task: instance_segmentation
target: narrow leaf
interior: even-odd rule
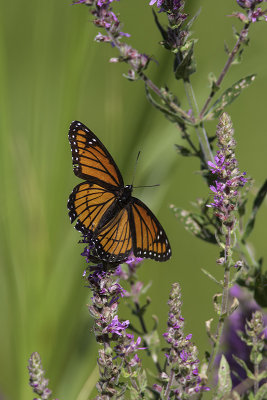
[[[238,81],[225,91],[222,95],[211,107],[206,113],[204,118],[208,120],[211,120],[218,117],[224,109],[224,108],[230,104],[239,96],[243,89],[247,88],[254,80],[256,75],[254,74],[249,76],[248,76]]]
[[[248,237],[253,229],[254,226],[257,213],[264,200],[267,193],[267,178],[262,186],[259,190],[254,201],[252,211],[249,219],[246,226],[245,231],[243,235],[242,240],[245,241]]]
[[[163,28],[158,19],[157,15],[153,9],[152,10],[155,22],[161,34],[164,41],[164,42],[168,40],[168,35],[167,31]]]
[[[145,86],[146,94],[147,97],[149,101],[152,105],[163,113],[166,117],[170,117],[173,121],[177,122],[182,125],[185,125],[185,121],[184,120],[181,116],[174,112],[168,109],[157,102],[151,95],[147,86]]]
[[[175,147],[177,151],[177,153],[181,155],[182,156],[187,157],[195,155],[196,154],[194,154],[187,148],[183,146],[176,144],[175,143]]]
[[[220,362],[220,364],[218,374],[218,389],[214,400],[219,400],[225,398],[231,391],[232,387],[232,383],[230,375],[230,370],[229,365],[224,355],[222,355]]]
[[[255,396],[255,400],[265,400],[267,397],[267,383],[266,383],[262,385],[257,392],[257,394]]]
[[[212,275],[206,270],[203,268],[201,268],[202,272],[209,278],[216,283],[221,287],[222,286],[220,282]]]
[[[266,370],[262,372],[258,375],[257,379],[258,381],[259,383],[262,379],[266,379],[267,377],[267,371]]]
[[[196,71],[196,67],[195,62],[193,57],[193,53],[195,41],[193,39],[186,50],[182,52],[182,59],[179,58],[181,58],[181,54],[180,53],[175,54],[174,70],[175,76],[177,80],[181,79],[185,81],[187,81],[190,75],[194,73]]]
[[[155,364],[158,360],[158,356],[160,352],[161,346],[159,336],[157,331],[155,330],[143,336],[147,345],[153,361]]]
[[[201,8],[199,8],[195,15],[191,18],[191,21],[190,19],[186,26],[186,30],[189,31],[191,28],[193,24],[200,14],[201,10]]]
[[[233,354],[232,355],[232,356],[239,365],[246,371],[248,378],[253,379],[251,380],[255,380],[255,378],[254,374],[250,371],[245,362],[246,361],[244,361],[238,357]]]
[[[207,242],[215,244],[216,242],[215,236],[213,232],[208,228],[208,223],[202,215],[194,213],[173,205],[172,204],[171,208],[174,212],[175,215],[184,226],[186,230],[193,234],[195,236]]]

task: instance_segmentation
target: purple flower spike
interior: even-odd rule
[[[28,367],[30,379],[29,378],[29,383],[32,388],[34,393],[38,394],[39,397],[40,395],[40,399],[45,400],[50,398],[52,394],[52,392],[48,387],[47,388],[49,380],[44,378],[45,371],[43,369],[40,356],[37,352],[33,352],[29,360]]]
[[[197,357],[197,347],[191,342],[192,334],[185,336],[183,331],[184,323],[184,319],[181,315],[181,305],[182,307],[180,288],[178,283],[174,283],[172,287],[168,303],[169,306],[168,327],[167,331],[163,335],[168,345],[168,350],[165,354],[167,364],[175,377],[175,383],[173,383],[169,398],[184,399],[190,398],[189,394],[195,393],[206,389],[206,388],[199,375],[198,369],[199,361]],[[169,377],[161,374],[163,391],[166,387]]]
[[[213,202],[207,206],[214,209],[216,215],[222,222],[222,223],[233,228],[234,224],[234,216],[233,211],[237,210],[239,202],[239,188],[243,187],[248,179],[244,177],[247,173],[240,173],[235,155],[235,149],[236,143],[233,137],[233,130],[230,118],[225,112],[221,117],[218,125],[216,134],[217,134],[219,150],[214,158],[214,163],[210,161],[208,162],[211,172],[215,177],[214,184],[209,186],[214,195]]]

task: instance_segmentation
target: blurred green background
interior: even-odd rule
[[[218,288],[202,274],[200,268],[204,267],[220,278],[222,271],[215,263],[219,248],[201,242],[185,231],[168,208],[171,203],[191,209],[190,202],[201,196],[207,196],[208,191],[197,171],[199,166],[196,160],[178,158],[173,145],[180,142],[179,132],[146,101],[142,82],[132,83],[122,77],[122,73],[127,71],[127,66],[108,63],[109,58],[117,54],[109,45],[96,44],[93,39],[98,32],[90,22],[86,6],[72,6],[67,0],[29,0],[25,2],[16,1],[0,2],[0,141],[1,204],[0,251],[1,273],[0,280],[0,400],[34,398],[28,385],[27,361],[33,350],[40,353],[55,396],[63,400],[74,399],[95,367],[97,348],[90,329],[92,322],[86,306],[91,296],[82,279],[84,261],[80,256],[79,233],[70,225],[66,205],[69,194],[79,181],[73,174],[70,150],[67,135],[70,122],[76,118],[89,126],[105,144],[118,164],[126,183],[131,182],[137,151],[142,150],[135,181],[136,185],[161,183],[159,188],[139,189],[135,192],[158,216],[168,234],[173,250],[173,258],[167,263],[145,262],[139,275],[145,282],[154,281],[148,295],[152,298],[150,314],[158,314],[163,334],[166,324],[168,294],[172,282],[177,281],[181,284],[183,297],[183,315],[186,320],[186,333],[191,332],[202,357],[208,343],[205,332],[204,321],[214,316],[211,298]],[[224,88],[246,75],[257,73],[257,79],[228,110],[233,118],[238,145],[237,152],[241,168],[255,179],[255,188],[259,187],[266,177],[266,150],[267,146],[266,115],[267,69],[266,22],[253,25],[250,46],[245,50],[243,65],[233,66],[224,83]],[[200,38],[196,48],[198,72],[191,78],[201,107],[209,91],[208,74],[212,70],[217,77],[225,61],[224,41],[233,46],[232,24],[240,28],[240,23],[226,16],[238,8],[233,0],[189,1],[191,15],[201,6],[203,10],[194,26],[194,37]],[[160,63],[152,63],[148,74],[159,86],[167,82],[183,102],[183,86],[172,79],[172,61],[166,51],[159,46],[160,37],[153,21],[149,0],[122,1],[113,5],[120,12],[125,31],[131,33],[130,43],[142,52],[153,55]],[[262,208],[252,238],[257,256],[266,255],[266,205]],[[121,305],[121,318],[129,318],[128,308]],[[215,122],[207,125],[208,133],[214,134]],[[94,387],[97,373],[93,373],[91,383]],[[88,398],[81,395],[79,400]]]

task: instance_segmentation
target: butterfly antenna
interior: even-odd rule
[[[160,186],[160,184],[156,184],[152,185],[147,185],[143,186],[133,187],[134,189],[138,188],[142,188],[155,187]]]
[[[139,151],[137,155],[136,161],[135,164],[134,172],[133,177],[132,186],[134,189],[138,188],[142,188],[153,187],[160,186],[159,184],[151,185],[140,186],[134,187],[133,185],[136,171],[137,165],[137,164],[141,151]]]
[[[137,164],[141,151],[139,151],[137,155],[137,156],[134,169],[133,177],[132,184],[132,188],[133,186],[134,180],[136,172]]]

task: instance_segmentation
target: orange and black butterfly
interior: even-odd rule
[[[75,228],[90,239],[93,255],[102,261],[113,263],[125,261],[132,252],[137,257],[150,258],[159,261],[167,261],[171,255],[171,248],[165,232],[157,219],[145,204],[131,195],[133,189],[132,185],[125,186],[120,172],[112,157],[104,146],[91,130],[77,120],[70,124],[69,137],[72,153],[74,174],[85,181],[75,187],[69,198],[68,203],[69,214],[71,222],[77,220]]]

